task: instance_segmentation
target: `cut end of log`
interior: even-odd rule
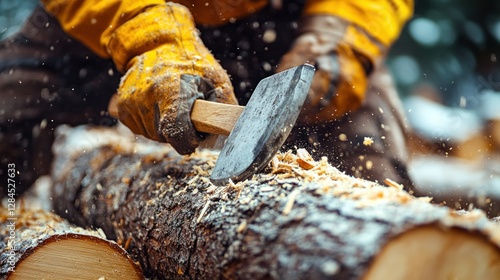
[[[495,246],[477,234],[458,229],[442,229],[429,226],[413,229],[395,238],[385,246],[375,259],[365,278],[366,280],[417,279],[499,279],[500,275],[500,250]]]
[[[18,216],[14,219],[6,214],[6,209],[0,207],[0,279],[139,279],[144,279],[143,273],[139,265],[134,262],[125,250],[113,241],[107,240],[102,230],[89,230],[72,225],[53,213],[38,209],[26,209],[21,206],[17,212]]]
[[[87,235],[73,234],[53,235],[34,249],[32,253],[22,258],[15,267],[15,272],[9,274],[8,279],[54,279],[54,277],[61,279],[143,279],[142,273],[132,261],[125,255],[118,253],[123,250],[116,245],[99,238]]]

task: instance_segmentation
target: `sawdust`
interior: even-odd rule
[[[416,198],[404,190],[404,186],[388,178],[385,181],[386,187],[375,182],[365,180],[347,175],[331,165],[326,157],[322,157],[319,161],[315,161],[305,149],[297,149],[296,154],[290,150],[284,153],[278,153],[272,160],[267,171],[275,176],[275,180],[277,184],[286,184],[295,181],[299,184],[307,183],[316,185],[316,194],[326,195],[330,195],[341,198],[354,200],[358,201],[358,207],[370,206],[385,201],[404,204],[414,200],[419,200],[427,202],[431,201],[432,197],[424,197]],[[287,208],[285,213],[289,211]]]
[[[340,171],[329,163],[327,157],[322,157],[319,161],[314,160],[306,149],[299,148],[295,151],[278,152],[272,159],[264,171],[255,175],[250,179],[236,183],[231,182],[225,186],[219,187],[210,183],[206,189],[207,199],[218,197],[225,192],[236,191],[238,195],[234,196],[236,200],[246,185],[255,184],[266,182],[260,191],[264,193],[270,192],[275,188],[281,187],[285,188],[307,184],[314,185],[315,193],[323,195],[331,195],[335,197],[354,200],[358,201],[358,206],[363,207],[386,201],[397,203],[407,203],[413,200],[431,201],[430,196],[417,199],[403,189],[404,186],[388,178],[384,182],[385,186],[377,183],[350,176]],[[204,161],[195,168],[196,174],[189,182],[193,186],[200,182],[203,176],[208,176],[217,158],[217,153],[207,150],[202,150],[191,156]],[[284,197],[276,197],[276,199],[287,199],[288,203],[283,211],[284,216],[290,212],[293,206],[294,195],[301,195],[294,193]],[[238,202],[248,205],[251,201],[246,196]]]
[[[289,216],[303,193],[312,192],[322,196],[330,196],[342,199],[355,201],[356,207],[362,208],[390,204],[401,204],[428,205],[433,197],[415,197],[404,190],[404,186],[390,179],[384,181],[385,185],[353,177],[340,171],[329,163],[325,156],[316,162],[305,149],[299,149],[295,152],[290,150],[277,153],[263,172],[256,174],[250,179],[238,183],[231,182],[224,186],[216,186],[208,182],[208,178],[201,175],[209,174],[217,158],[217,153],[213,151],[201,151],[191,156],[191,158],[201,161],[199,165],[203,170],[197,179],[190,179],[192,184],[203,182],[204,186],[206,203],[202,209],[197,219],[198,223],[203,221],[210,205],[220,199],[227,200],[232,200],[247,209],[255,209],[260,201],[253,196],[255,188],[250,186],[260,185],[258,195],[271,195],[281,206],[281,215]],[[458,225],[463,228],[473,230],[475,224],[470,220],[485,220],[486,218],[483,212],[472,210],[473,214],[465,214],[461,216],[452,211],[445,217],[439,222],[445,226]],[[486,224],[481,230],[486,233],[493,242],[500,245],[500,234],[497,227],[493,224]],[[246,231],[251,225],[251,220],[240,220],[236,230],[240,234]],[[222,208],[217,211],[223,213],[228,209]]]
[[[374,142],[373,138],[369,137],[364,137],[363,145],[367,146],[371,146]]]

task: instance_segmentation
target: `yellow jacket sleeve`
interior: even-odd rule
[[[353,23],[347,30],[346,39],[357,50],[365,54],[369,57],[376,57],[383,53],[398,37],[405,23],[413,15],[413,0],[307,0],[304,12],[305,15],[323,14],[337,16]]]
[[[165,0],[41,0],[42,3],[47,11],[55,16],[58,20],[62,27],[69,35],[78,40],[100,56],[104,58],[109,58],[107,47],[111,36],[116,29],[129,20],[134,17],[145,9],[152,6],[165,3]]]

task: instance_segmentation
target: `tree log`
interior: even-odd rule
[[[457,210],[475,208],[481,209],[491,218],[495,217],[500,215],[500,157],[492,157],[487,160],[474,162],[451,157],[447,157],[436,155],[414,156],[409,169],[414,179],[415,185],[412,190],[416,196],[433,196],[433,202],[446,205]]]
[[[41,210],[29,210],[21,209],[19,216],[14,216],[10,209],[1,208],[0,221],[0,279],[144,279],[141,269],[129,256],[124,249],[114,242],[107,240],[102,232],[82,229],[71,225],[55,214]]]
[[[388,181],[386,186],[348,176],[331,166],[326,159],[315,161],[303,150],[278,154],[264,173],[256,174],[251,180],[219,187],[212,185],[208,178],[216,158],[216,152],[201,151],[188,157],[180,157],[169,146],[138,139],[129,134],[107,129],[80,127],[73,129],[63,127],[58,129],[58,135],[54,149],[56,160],[52,171],[54,207],[59,214],[80,225],[102,228],[108,237],[130,241],[129,252],[140,263],[147,276],[156,279],[443,279],[498,279],[500,272],[500,227],[486,217],[482,211],[455,212],[448,208],[430,204],[426,198],[417,199],[405,192],[399,184]]]

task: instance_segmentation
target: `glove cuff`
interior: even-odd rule
[[[123,73],[126,72],[129,61],[136,56],[152,50],[162,45],[169,43],[179,44],[180,37],[184,41],[194,40],[198,36],[198,32],[191,14],[187,8],[181,5],[169,2],[169,3],[154,6],[144,11],[122,25],[112,34],[107,47],[107,51],[110,55],[119,71]]]
[[[403,0],[388,0],[366,1],[340,0],[325,0],[321,1],[307,1],[303,13],[306,15],[329,15],[338,17],[346,20],[351,23],[353,27],[362,31],[382,44],[383,46],[388,47],[396,40],[400,33],[403,26],[413,13],[413,1]],[[357,30],[353,30],[348,33],[356,31]]]

